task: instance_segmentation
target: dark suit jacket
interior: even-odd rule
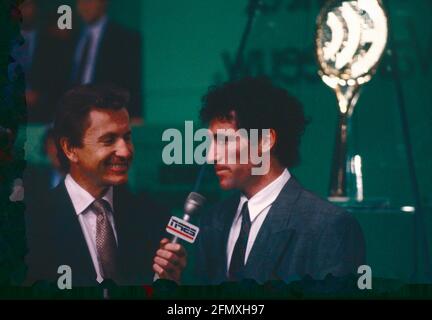
[[[131,31],[112,21],[108,20],[101,39],[96,58],[93,83],[108,83],[117,85],[130,91],[131,97],[129,112],[131,117],[142,116],[142,97],[141,93],[142,69],[142,48],[140,35],[136,32]],[[73,61],[76,48],[80,39],[80,32],[74,35],[74,49],[70,58],[71,63],[70,67],[73,67]]]
[[[97,285],[95,272],[89,251],[77,216],[75,212],[70,198],[63,182],[50,192],[46,202],[29,205],[26,215],[28,251],[27,261],[28,271],[27,284],[40,280],[44,280],[57,282],[58,277],[57,270],[60,265],[69,265],[72,269],[72,286],[88,286]],[[146,197],[137,197],[133,195],[124,187],[114,188],[114,214],[118,243],[120,271],[119,276],[115,281],[118,285],[130,285],[151,284],[153,279],[152,260],[163,236],[168,217],[167,213]]]
[[[35,47],[31,65],[26,76],[27,81],[26,85],[38,93],[38,98],[36,104],[27,108],[29,122],[36,122],[47,123],[53,121],[55,110],[59,99],[66,89],[68,84],[66,74],[68,71],[69,65],[68,56],[71,51],[70,44],[71,40],[65,39],[52,34],[47,28],[40,28],[37,32],[35,40]]]
[[[342,209],[333,205],[302,188],[292,176],[273,204],[258,234],[245,266],[245,278],[254,279],[259,283],[263,283],[269,280],[281,280],[286,282],[307,276],[317,279],[322,279],[330,274],[336,277],[342,277],[357,272],[358,266],[365,263],[365,244],[361,229],[356,220]],[[226,273],[226,248],[231,225],[241,197],[237,194],[220,203],[202,217],[198,239],[197,268],[198,276],[202,284],[219,284],[227,280]]]
[[[48,191],[53,188],[52,183],[53,176],[55,172],[52,166],[46,165],[37,165],[27,164],[25,170],[23,170],[22,177],[24,185],[25,191],[25,197],[24,201],[29,205],[42,201],[46,201],[46,197],[49,196]]]

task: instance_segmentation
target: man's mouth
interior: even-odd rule
[[[226,173],[230,171],[228,167],[219,166],[215,166],[215,169],[216,175],[220,175]]]
[[[129,163],[127,162],[115,163],[109,162],[107,165],[110,170],[116,172],[121,173],[126,172],[129,168]]]

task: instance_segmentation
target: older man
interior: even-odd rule
[[[128,171],[132,161],[134,151],[131,136],[127,106],[129,98],[125,91],[109,86],[86,85],[72,89],[62,99],[55,121],[54,129],[60,163],[67,174],[63,182],[49,194],[45,203],[30,204],[28,214],[29,280],[54,280],[58,278],[57,269],[64,264],[72,269],[73,285],[86,286],[111,279],[120,284],[136,285],[152,282],[155,271],[160,278],[179,281],[181,273],[186,264],[185,250],[179,244],[169,244],[167,239],[161,240],[168,218],[164,212],[147,197],[135,197],[123,186],[128,180]]]

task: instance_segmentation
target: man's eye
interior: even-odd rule
[[[102,143],[106,145],[110,145],[114,143],[115,141],[115,139],[113,138],[106,138],[102,140]]]

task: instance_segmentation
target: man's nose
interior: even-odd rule
[[[133,154],[133,146],[131,142],[127,141],[124,139],[119,139],[119,140],[116,145],[116,156],[121,157],[127,158],[131,158]]]
[[[213,139],[210,145],[209,150],[207,157],[207,163],[210,164],[214,164],[224,162],[222,161],[225,150],[223,146],[218,146],[214,139]]]

